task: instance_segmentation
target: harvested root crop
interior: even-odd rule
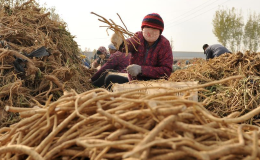
[[[95,89],[79,94],[72,92],[67,92],[59,99],[55,102],[50,103],[46,102],[46,106],[40,109],[33,108],[23,109],[12,107],[6,107],[7,110],[21,114],[24,118],[20,122],[8,127],[0,129],[0,154],[1,158],[10,159],[18,158],[23,159],[30,157],[32,159],[39,155],[44,159],[58,159],[67,158],[71,159],[83,157],[93,160],[110,159],[123,159],[127,160],[134,159],[147,159],[151,160],[165,159],[204,159],[202,160],[225,159],[255,159],[260,158],[260,153],[258,139],[260,135],[259,131],[259,127],[246,124],[238,124],[260,113],[260,108],[255,109],[241,117],[236,117],[238,114],[232,114],[227,117],[220,118],[212,114],[204,108],[203,104],[185,99],[175,94],[182,90],[170,90],[166,93],[147,95],[143,92],[139,92],[140,89],[123,92],[109,92],[104,89]],[[236,76],[195,87],[183,89],[184,92],[190,90],[230,81],[235,81],[241,79],[241,76]],[[4,149],[7,146],[11,147],[14,146],[24,148],[20,151]],[[33,155],[25,151],[32,150]]]
[[[223,79],[231,76],[238,75],[243,75],[246,77],[240,81],[232,83],[228,82],[224,84],[218,84],[211,86],[205,88],[206,90],[199,92],[199,101],[205,103],[205,107],[209,110],[215,113],[221,117],[224,117],[234,112],[239,112],[243,114],[247,113],[256,108],[260,105],[259,92],[260,88],[260,64],[259,57],[260,53],[254,53],[247,52],[243,53],[229,54],[224,54],[208,61],[196,61],[186,69],[176,70],[170,77],[169,81],[181,82],[190,81],[197,81],[201,84]],[[256,116],[245,123],[247,123],[259,125],[258,118],[260,117]]]

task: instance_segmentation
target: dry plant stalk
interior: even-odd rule
[[[0,43],[0,110],[6,105],[21,107],[26,107],[43,106],[51,94],[53,95],[52,100],[56,100],[62,95],[64,90],[75,89],[79,94],[93,88],[91,84],[85,82],[90,78],[94,71],[88,69],[81,65],[81,59],[77,57],[80,54],[77,43],[74,41],[74,37],[67,31],[65,22],[53,20],[51,18],[50,13],[44,13],[41,7],[37,4],[35,0],[22,1],[18,3],[12,3],[12,0],[0,1],[0,34],[2,45]],[[49,56],[39,57],[28,57],[30,53],[44,46],[50,54]],[[15,114],[8,115],[10,116],[1,117],[0,128],[12,124],[15,119]],[[23,67],[24,72],[18,71],[17,66],[19,68]],[[14,64],[15,62],[20,64],[20,66]]]
[[[22,109],[16,107],[6,106],[6,110],[20,113],[24,118],[19,122],[11,126],[0,129],[0,159],[9,159],[13,158],[22,159],[58,159],[67,158],[72,159],[77,158],[90,158],[91,160],[112,159],[123,159],[127,160],[132,159],[198,159],[207,160],[224,158],[242,159],[246,157],[253,159],[260,158],[260,150],[258,140],[260,135],[258,126],[243,124],[239,124],[255,115],[260,113],[260,109],[255,109],[241,117],[237,117],[237,112],[225,118],[216,117],[204,108],[203,103],[196,102],[188,100],[183,97],[176,97],[174,93],[179,92],[188,92],[195,89],[221,83],[226,83],[233,80],[243,78],[240,76],[236,76],[189,88],[178,90],[170,90],[166,93],[147,95],[139,92],[139,90],[150,88],[146,87],[122,92],[109,92],[103,88],[95,89],[79,94],[74,91],[68,92],[54,102],[46,102],[47,105],[41,109],[37,108]]]
[[[234,112],[240,112],[242,115],[256,108],[260,105],[260,91],[260,77],[259,79],[260,74],[259,69],[260,63],[259,58],[260,53],[253,53],[247,52],[243,53],[239,52],[239,53],[228,54],[224,54],[208,61],[206,61],[203,59],[194,59],[190,60],[191,64],[185,69],[178,70],[171,74],[169,81],[179,82],[194,81],[199,81],[199,84],[203,84],[209,82],[223,79],[232,76],[238,75],[242,75],[245,77],[241,80],[237,80],[219,85],[213,85],[209,87],[205,87],[206,90],[199,92],[199,101],[205,103],[207,109],[213,112],[221,117],[224,117]],[[251,119],[246,122],[247,123],[254,124],[260,126],[259,121],[259,116],[256,115]]]
[[[126,56],[128,53],[128,42],[126,40],[127,38],[132,37],[133,37],[133,40],[137,42],[139,45],[140,43],[140,41],[137,36],[133,33],[129,31],[128,30],[126,26],[118,13],[117,14],[123,24],[125,28],[125,29],[122,27],[118,25],[111,19],[109,19],[109,21],[105,18],[93,12],[90,13],[93,14],[101,18],[102,19],[97,19],[100,21],[107,24],[109,26],[99,26],[102,27],[107,27],[107,33],[109,36],[108,31],[108,29],[112,30],[113,32],[121,37],[124,43],[125,48],[126,52]],[[135,49],[136,50],[137,50],[133,43],[130,40],[130,42],[133,46]],[[116,46],[118,50],[120,45],[121,44],[116,44],[119,46]]]

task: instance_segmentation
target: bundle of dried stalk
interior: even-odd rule
[[[109,29],[113,31],[114,33],[111,38],[111,42],[115,42],[114,43],[115,46],[118,50],[120,46],[123,41],[125,48],[124,47],[127,56],[128,53],[128,42],[125,40],[128,38],[132,37],[132,38],[136,43],[140,44],[140,41],[138,37],[133,33],[129,31],[128,30],[122,19],[119,14],[117,14],[123,24],[125,28],[124,28],[119,25],[118,25],[111,19],[108,20],[100,15],[97,14],[93,12],[90,13],[93,14],[99,17],[99,19],[98,20],[108,25],[109,26],[99,26],[102,27],[106,27],[107,29],[107,35]],[[131,40],[129,42],[132,44],[135,49],[137,49],[136,48]],[[118,39],[119,37],[121,38],[120,40]],[[115,36],[116,35],[118,36]]]
[[[30,0],[22,5],[16,5],[5,1],[0,4],[0,40],[4,44],[0,50],[0,104],[19,106],[22,107],[32,107],[32,105],[38,103],[43,105],[51,93],[53,96],[53,100],[57,100],[63,93],[63,89],[73,89],[80,93],[93,88],[89,83],[86,83],[93,73],[93,71],[87,69],[81,65],[81,60],[78,58],[79,52],[77,43],[73,39],[74,37],[67,31],[65,23],[50,19],[50,13],[43,13],[42,9],[38,5],[34,0]],[[35,57],[27,57],[29,53],[43,46],[44,46],[51,55],[39,58]],[[20,66],[24,66],[25,72],[23,73],[17,71],[14,66],[14,62],[17,58],[24,59]],[[8,125],[9,121],[7,119],[3,120],[0,120],[0,127],[3,126]],[[12,6],[7,5],[12,4]]]
[[[147,95],[139,90],[135,90],[123,92],[109,92],[104,89],[95,89],[79,94],[75,92],[67,92],[60,99],[55,102],[51,103],[48,100],[44,106],[39,106],[36,108],[24,108],[10,107],[6,106],[6,110],[13,112],[18,112],[23,119],[18,123],[11,126],[0,129],[0,153],[1,159],[63,159],[88,158],[92,160],[111,159],[123,159],[127,160],[134,159],[164,160],[171,159],[201,159],[205,160],[216,159],[255,159],[260,158],[260,153],[258,137],[260,136],[259,127],[245,124],[238,124],[260,113],[260,108],[255,109],[241,117],[237,117],[238,113],[236,112],[224,118],[218,118],[205,109],[202,103],[191,101],[175,96],[178,91],[186,92],[190,90],[241,79],[241,76],[236,76],[191,88],[179,90],[170,90],[166,93]]]
[[[260,60],[259,62],[260,53],[253,53],[245,52],[247,53],[225,54],[213,59],[211,59],[208,61],[200,61],[192,65],[186,69],[178,70],[172,74],[169,80],[178,82],[193,81],[197,81],[201,84],[217,80],[220,80],[227,77],[235,75],[243,75],[246,77],[239,81],[235,82],[231,82],[223,84],[218,84],[208,87],[206,87],[207,91],[200,92],[200,102],[204,102],[206,104],[205,107],[210,110],[222,117],[234,112],[238,111],[242,114],[246,113],[256,108],[260,105],[260,98],[259,100],[260,92]],[[251,124],[254,119],[254,124],[258,125],[258,116],[257,116],[247,122]]]

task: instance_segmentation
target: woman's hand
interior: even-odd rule
[[[139,74],[141,73],[141,66],[139,65],[134,64],[130,65],[127,67],[127,71],[130,75],[135,77]]]

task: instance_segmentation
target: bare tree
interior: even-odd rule
[[[3,6],[8,6],[12,8],[15,6],[20,5],[28,1],[29,0],[0,0],[0,5]]]
[[[220,43],[225,46],[227,45],[227,41],[229,36],[229,22],[230,22],[227,10],[222,8],[218,9],[220,10],[217,10],[214,16],[213,21],[213,32],[217,38]]]
[[[244,30],[244,34],[243,38],[244,38],[243,42],[246,49],[251,51],[255,52],[259,49],[260,43],[260,15],[256,16],[258,15],[254,12],[254,13],[249,15],[249,18],[245,26]]]
[[[85,48],[85,52],[91,52],[91,49],[86,47]]]
[[[227,47],[228,44],[229,46],[232,52],[240,50],[243,34],[243,25],[244,27],[242,12],[241,10],[237,12],[235,8],[233,8],[229,10],[222,7],[217,11],[216,12],[213,21],[213,32],[218,39],[219,42],[223,45]]]
[[[235,8],[232,8],[232,10],[229,10],[230,22],[230,31],[229,36],[230,36],[228,40],[229,48],[234,52],[240,51],[241,47],[242,40],[243,36],[243,28],[244,24],[243,19],[242,12],[241,10],[237,12],[236,12]]]

